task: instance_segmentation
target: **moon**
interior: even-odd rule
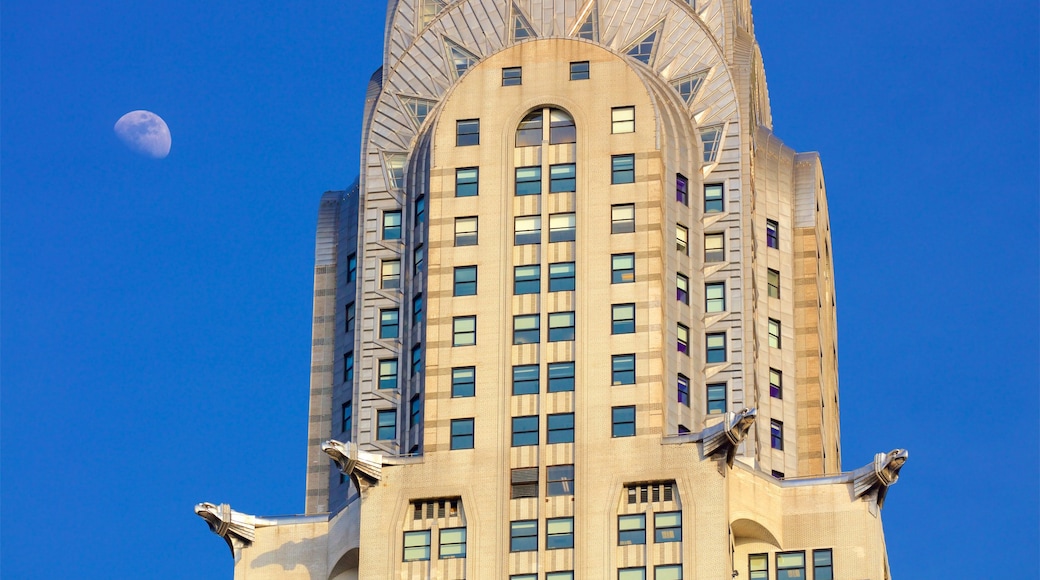
[[[136,152],[157,159],[165,158],[169,153],[172,141],[168,125],[161,117],[147,110],[136,110],[125,114],[114,124],[114,131],[127,147]]]

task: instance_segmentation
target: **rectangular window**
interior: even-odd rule
[[[479,187],[479,169],[475,167],[456,168],[455,197],[469,197],[478,195]]]
[[[460,217],[455,219],[455,246],[467,246],[476,245],[478,240],[477,233],[478,222],[477,217],[469,216],[471,217]]]
[[[575,380],[575,367],[573,362],[548,363],[548,392],[568,392],[574,390]]]
[[[422,244],[419,244],[415,249],[413,253],[413,273],[417,275],[423,271],[425,259],[425,251]]]
[[[396,410],[379,410],[377,413],[377,439],[382,440],[391,440],[396,438]]]
[[[547,466],[547,495],[551,496],[574,495],[574,468],[573,464],[563,465]]]
[[[546,520],[546,550],[573,548],[574,542],[574,529],[573,518],[568,517],[562,518],[550,518]]]
[[[707,283],[705,286],[705,307],[707,313],[717,313],[726,311],[725,284],[723,281],[718,283]]]
[[[773,419],[770,424],[771,432],[771,448],[779,450],[783,450],[783,422]]]
[[[631,283],[635,281],[635,277],[634,270],[635,266],[633,253],[628,253],[624,254],[615,254],[611,256],[612,284]]]
[[[724,208],[723,195],[723,184],[704,184],[704,213],[711,213],[722,212]]]
[[[452,369],[452,398],[472,397],[475,393],[475,367],[457,367]]]
[[[476,316],[453,317],[453,346],[471,346],[476,344]]]
[[[401,273],[399,260],[383,260],[381,264],[380,283],[380,288],[385,289],[396,289],[400,287]]]
[[[780,276],[778,270],[768,269],[767,276],[768,296],[772,298],[780,298]]]
[[[805,577],[805,552],[784,552],[776,554],[776,558],[777,580],[803,580]]]
[[[766,225],[766,239],[767,247],[776,249],[779,248],[778,222],[771,220],[767,220]]]
[[[538,445],[538,416],[512,417],[511,445],[514,447]]]
[[[357,265],[356,254],[350,254],[347,259],[347,276],[346,283],[353,283],[356,279],[356,273]]]
[[[618,580],[646,580],[644,567],[633,567],[629,568],[618,569]]]
[[[677,273],[676,280],[676,299],[684,304],[689,304],[689,281],[688,277],[680,273]]]
[[[822,549],[820,550],[812,550],[813,560],[814,580],[833,580],[832,549]]]
[[[353,332],[355,327],[355,303],[351,302],[346,305],[345,310],[345,332]]]
[[[399,311],[395,309],[380,310],[380,320],[379,337],[382,339],[394,339],[398,338],[399,330]]]
[[[631,133],[635,131],[634,106],[614,107],[611,112],[612,128],[612,134]]]
[[[531,551],[537,551],[538,547],[537,528],[538,524],[538,520],[522,520],[510,522],[510,552]]]
[[[546,580],[574,580],[573,571],[559,571],[555,572],[547,572],[545,576]]]
[[[412,427],[419,425],[421,416],[421,408],[422,410],[420,395],[416,394],[410,399],[410,418],[409,425]]]
[[[532,468],[520,468],[511,470],[510,484],[511,484],[511,499],[538,497],[538,467]]]
[[[676,564],[674,565],[667,565],[655,566],[654,571],[654,580],[682,580],[682,565]]]
[[[589,61],[577,61],[570,63],[570,80],[585,80],[589,78]]]
[[[618,304],[612,305],[612,334],[626,334],[635,332],[635,305],[630,303],[628,304]]]
[[[383,213],[382,235],[384,240],[397,240],[401,239],[402,227],[402,215],[400,211],[387,211]]]
[[[519,365],[513,366],[512,373],[512,395],[537,394],[540,388],[539,381],[539,369],[538,365]]]
[[[646,543],[646,519],[645,514],[634,514],[630,515],[620,515],[618,518],[618,545],[622,546],[629,545],[642,545]]]
[[[677,378],[677,402],[688,407],[690,406],[690,383],[689,378],[682,374],[679,374]]]
[[[768,554],[751,554],[749,557],[749,576],[750,580],[769,580]]]
[[[421,195],[416,198],[415,203],[415,212],[416,224],[423,223],[425,220],[425,214],[426,204],[424,196]]]
[[[681,517],[681,512],[677,511],[671,512],[658,512],[654,514],[655,534],[655,543],[679,542],[682,540]]]
[[[443,559],[466,558],[466,550],[467,530],[464,528],[446,528],[440,530],[440,535],[439,558]]]
[[[676,201],[688,206],[689,198],[689,183],[687,178],[680,174],[676,174]]]
[[[781,324],[778,320],[772,319],[768,319],[768,343],[771,348],[781,348]]]
[[[611,206],[611,234],[627,233],[635,232],[635,211],[634,204],[620,204]]]
[[[548,342],[569,341],[575,340],[575,315],[572,310],[571,312],[564,312],[550,313],[548,316],[548,322],[549,326],[548,337]]]
[[[684,354],[689,354],[689,328],[681,323],[677,323],[677,351]]]
[[[471,119],[467,120],[457,120],[456,125],[456,146],[470,146],[479,145],[479,119]]]
[[[573,162],[568,164],[556,164],[550,166],[550,193],[567,192],[572,192],[576,191],[576,168]]]
[[[612,385],[620,385],[635,384],[635,354],[624,354],[622,355],[613,355],[611,360],[612,378]]]
[[[550,109],[550,119],[549,144],[567,144],[576,142],[576,128],[573,118],[568,114],[558,109]]]
[[[412,363],[411,368],[411,373],[414,375],[422,370],[422,344],[417,344],[412,348],[411,355],[411,359]]]
[[[720,262],[725,261],[724,234],[721,233],[705,234],[705,263]]]
[[[509,67],[502,69],[502,86],[517,86],[522,84],[522,67]]]
[[[394,389],[398,387],[398,359],[385,359],[379,361],[378,366],[379,370],[378,389]]]
[[[689,229],[682,225],[676,225],[676,250],[680,252],[684,255],[688,255],[689,247]]]
[[[348,438],[352,428],[352,401],[343,402],[341,409],[341,433],[348,433]]]
[[[769,378],[770,396],[773,398],[782,399],[782,373],[778,370],[770,368],[769,371]]]
[[[716,414],[721,414],[725,413],[727,408],[726,397],[726,383],[712,384],[707,385],[707,412],[709,415]]]
[[[528,344],[534,344],[540,342],[540,326],[538,313],[531,315],[517,315],[513,317],[514,322],[513,341],[513,345]]]
[[[573,291],[575,288],[575,266],[574,262],[561,262],[559,263],[553,263],[549,265],[549,292],[566,291]]]
[[[574,417],[573,413],[561,413],[559,414],[549,414],[547,418],[547,444],[564,443],[574,443]]]
[[[725,341],[726,337],[726,333],[711,333],[706,336],[706,363],[718,363],[725,362],[727,358],[726,346]]]
[[[413,296],[413,320],[417,323],[422,321],[423,307],[423,296],[421,293]]]
[[[541,166],[531,166],[529,167],[517,167],[515,170],[515,196],[538,195],[541,193]]]
[[[626,154],[624,155],[614,155],[611,159],[611,173],[612,184],[623,184],[634,183],[634,154]]]
[[[541,220],[540,216],[521,216],[515,218],[515,232],[514,245],[540,244],[541,239]]]
[[[514,266],[514,295],[532,294],[536,294],[540,292],[540,265]]]
[[[404,532],[404,538],[403,561],[407,562],[412,561],[423,561],[430,560],[431,554],[431,534],[430,530],[424,530],[420,531],[412,531]]]
[[[635,435],[636,430],[635,421],[635,406],[612,407],[612,437],[630,437]]]
[[[467,418],[465,419],[457,419],[451,420],[451,428],[450,450],[474,449],[474,418]]]
[[[477,266],[463,266],[454,268],[454,279],[453,292],[454,296],[469,296],[477,294]]]
[[[559,214],[551,214],[549,217],[549,242],[555,242],[574,241],[576,236],[576,217],[574,213],[561,213]]]

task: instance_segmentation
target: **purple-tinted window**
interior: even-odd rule
[[[688,203],[688,179],[680,174],[677,174],[676,181],[676,201],[680,202],[686,206]]]
[[[767,247],[772,248],[779,248],[778,233],[778,222],[771,220],[767,220],[766,229],[766,237]]]
[[[678,377],[678,383],[677,396],[678,402],[689,407],[690,402],[689,379],[685,376],[680,374]]]
[[[679,353],[689,354],[689,331],[688,327],[682,324],[677,324],[677,349]]]

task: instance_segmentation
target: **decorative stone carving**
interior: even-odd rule
[[[724,454],[727,465],[732,467],[736,452],[740,444],[746,437],[757,415],[757,410],[746,408],[736,413],[730,412],[726,414],[723,421],[700,432],[695,440],[702,442],[703,452],[706,457],[717,454]]]
[[[330,440],[323,443],[321,447],[324,452],[329,455],[336,464],[340,472],[354,479],[360,491],[363,482],[368,486],[376,485],[381,479],[384,460],[383,455],[362,451],[356,443],[350,442],[345,443],[334,440]]]
[[[223,538],[227,543],[232,552],[233,556],[237,557],[236,551],[251,544],[255,538],[255,530],[257,522],[257,517],[232,510],[228,504],[222,504],[218,505],[207,502],[196,504],[194,509],[195,513],[204,519],[214,533]]]
[[[908,458],[908,451],[904,449],[895,449],[890,452],[876,454],[872,462],[852,472],[853,480],[853,489],[855,497],[862,497],[875,490],[877,491],[877,506],[882,508],[888,488],[898,480],[899,472]]]

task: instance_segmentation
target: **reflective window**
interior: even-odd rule
[[[404,540],[403,561],[407,562],[412,561],[419,561],[430,560],[431,554],[431,532],[428,530],[414,531],[404,532]]]
[[[778,399],[782,399],[782,375],[781,371],[771,368],[769,370],[769,378],[770,396]]]
[[[704,213],[711,213],[722,212],[724,209],[724,203],[723,199],[724,193],[723,185],[719,184],[706,184],[704,187]]]
[[[530,166],[528,167],[519,167],[515,169],[515,195],[519,196],[532,195],[539,195],[541,192],[541,166]]]
[[[538,365],[518,365],[513,367],[512,372],[512,395],[537,394],[539,391],[539,369]]]
[[[635,406],[612,407],[612,438],[635,436]]]
[[[689,183],[687,178],[681,174],[677,174],[676,179],[676,201],[686,205],[688,204],[689,196]]]
[[[538,547],[537,535],[538,531],[538,520],[522,520],[510,522],[510,552],[529,551],[537,551]]]
[[[767,278],[768,296],[772,298],[780,298],[780,276],[778,270],[768,269]]]
[[[512,447],[538,445],[538,416],[512,417]]]
[[[458,367],[452,369],[452,398],[471,397],[475,395],[475,367]]]
[[[345,332],[353,332],[355,327],[355,303],[351,302],[346,305],[345,310]]]
[[[516,86],[522,84],[522,67],[510,67],[502,69],[502,86]]]
[[[524,344],[532,344],[540,342],[540,326],[538,313],[531,315],[517,315],[513,317],[514,323],[513,344],[517,345]]]
[[[417,344],[413,346],[411,353],[411,373],[414,374],[422,370],[422,344]]]
[[[440,535],[439,558],[443,559],[462,558],[466,558],[466,542],[467,530],[464,528],[448,528],[440,530]]]
[[[721,233],[705,234],[705,263],[716,262],[720,262],[725,261],[724,234]]]
[[[377,412],[377,439],[382,440],[388,440],[396,438],[396,410],[381,410]]]
[[[635,131],[635,127],[634,106],[627,106],[625,107],[616,107],[611,110],[612,124],[612,133],[616,134],[623,133],[631,133]]]
[[[511,499],[531,497],[538,497],[538,467],[532,468],[524,468],[512,469],[510,478],[511,490]]]
[[[343,402],[341,409],[341,433],[347,433],[349,438],[352,427],[352,401]]]
[[[410,420],[409,425],[413,427],[420,424],[421,408],[420,394],[415,394],[410,401]]]
[[[576,142],[576,130],[573,118],[567,113],[559,109],[550,109],[550,127],[549,144],[567,144]]]
[[[384,240],[397,240],[401,239],[402,225],[402,215],[400,211],[388,211],[383,213],[383,230],[382,235]]]
[[[514,266],[514,295],[532,294],[536,294],[540,292],[540,265]]]
[[[453,318],[453,346],[470,346],[476,344],[476,316],[463,316]]]
[[[635,305],[630,303],[628,304],[618,304],[612,305],[612,334],[626,334],[635,332]]]
[[[478,195],[479,185],[479,169],[476,167],[456,168],[455,197],[468,197]]]
[[[454,268],[454,281],[453,290],[454,296],[468,296],[477,294],[477,266],[462,266]]]
[[[569,312],[564,312],[550,313],[548,317],[548,322],[549,326],[548,337],[548,342],[569,341],[575,340],[575,316],[573,311]]]
[[[356,281],[356,271],[357,265],[356,254],[351,254],[347,259],[347,277],[346,281],[349,283]]]
[[[625,354],[623,355],[613,355],[611,360],[612,380],[612,385],[620,385],[635,384],[635,354]]]
[[[776,554],[777,580],[803,580],[805,577],[805,552],[785,552]]]
[[[539,244],[541,240],[541,216],[521,216],[515,218],[515,234],[514,245]]]
[[[832,549],[822,549],[820,550],[813,550],[813,560],[814,580],[833,580]]]
[[[468,418],[466,419],[457,419],[451,420],[450,429],[450,450],[473,449],[474,445],[474,419]]]
[[[567,192],[572,192],[576,191],[576,170],[574,162],[565,164],[556,164],[550,166],[550,193]]]
[[[549,292],[566,291],[573,291],[575,288],[575,266],[574,262],[560,262],[558,263],[553,263],[549,265]]]
[[[716,283],[709,283],[705,285],[705,303],[706,312],[711,313],[726,312],[725,285],[724,281]]]
[[[690,406],[690,389],[689,378],[682,374],[679,374],[677,378],[677,402],[686,406]]]
[[[477,231],[478,221],[477,217],[471,216],[469,217],[463,217],[455,218],[455,246],[468,246],[477,244]]]
[[[655,543],[679,542],[682,540],[681,521],[681,512],[675,511],[673,512],[658,512],[654,514],[655,538]]]
[[[720,384],[711,384],[707,385],[707,412],[709,415],[714,414],[721,414],[726,412],[726,383]]]
[[[629,568],[618,569],[618,580],[646,580],[645,573],[645,568],[641,567],[633,567]]]
[[[768,319],[767,328],[768,326],[768,343],[771,348],[781,348],[781,325],[779,321],[774,319]]]
[[[353,380],[354,370],[354,355],[352,351],[344,354],[343,382],[347,382]]]
[[[380,283],[381,289],[396,289],[400,287],[401,274],[400,269],[400,260],[385,260],[381,262]]]
[[[589,78],[589,61],[570,62],[570,80],[585,80]]]
[[[687,228],[682,225],[676,225],[676,249],[684,255],[688,255],[689,233]]]
[[[574,362],[559,362],[549,364],[547,369],[548,373],[548,392],[565,392],[574,390],[575,378],[575,369]]]
[[[547,496],[574,495],[574,468],[573,464],[565,465],[547,466]]]
[[[561,213],[559,214],[551,214],[549,217],[549,241],[553,242],[574,241],[576,234],[575,229],[576,221],[576,217],[574,213]]]
[[[612,255],[611,265],[612,269],[612,284],[631,283],[635,281],[635,276],[634,272],[635,264],[634,262],[635,258],[633,253],[628,253],[624,254],[616,254]]]
[[[635,211],[634,204],[622,204],[618,205],[613,205],[611,209],[611,234],[627,233],[635,232]]]
[[[677,351],[684,354],[689,354],[689,328],[681,323],[677,323]]]
[[[706,336],[706,363],[720,363],[726,361],[726,347],[725,343],[726,333],[711,333]]]
[[[767,247],[772,248],[779,248],[779,243],[778,222],[771,220],[767,220],[766,227],[766,239]]]
[[[573,518],[568,517],[562,518],[550,518],[546,520],[546,550],[573,548],[574,544],[574,529]]]
[[[614,155],[611,159],[612,164],[611,167],[612,172],[611,177],[611,184],[621,184],[634,183],[634,154],[626,154],[624,155]]]
[[[771,434],[771,448],[779,450],[783,450],[784,447],[783,442],[783,422],[773,419],[770,424]]]
[[[396,359],[385,359],[379,361],[379,366],[378,389],[394,389],[398,387],[398,360]]]
[[[768,554],[753,554],[749,556],[749,578],[752,580],[769,580]]]
[[[522,120],[517,129],[515,143],[515,147],[537,146],[541,146],[542,138],[543,114],[541,108],[530,113]]]
[[[680,273],[677,273],[676,280],[676,294],[677,300],[685,304],[689,304],[689,281],[688,277]]]
[[[645,514],[632,514],[618,516],[618,545],[641,545],[646,543],[646,518]]]
[[[398,337],[399,329],[399,313],[397,309],[381,310],[380,317],[379,338],[386,339],[394,339]]]
[[[655,566],[654,571],[654,580],[682,580],[682,566],[677,564],[672,565],[667,565]]]
[[[561,413],[559,414],[549,414],[547,417],[547,444],[562,443],[574,443],[574,417],[573,413]]]
[[[479,119],[472,119],[468,120],[458,120],[457,125],[456,146],[468,146],[479,145]]]

